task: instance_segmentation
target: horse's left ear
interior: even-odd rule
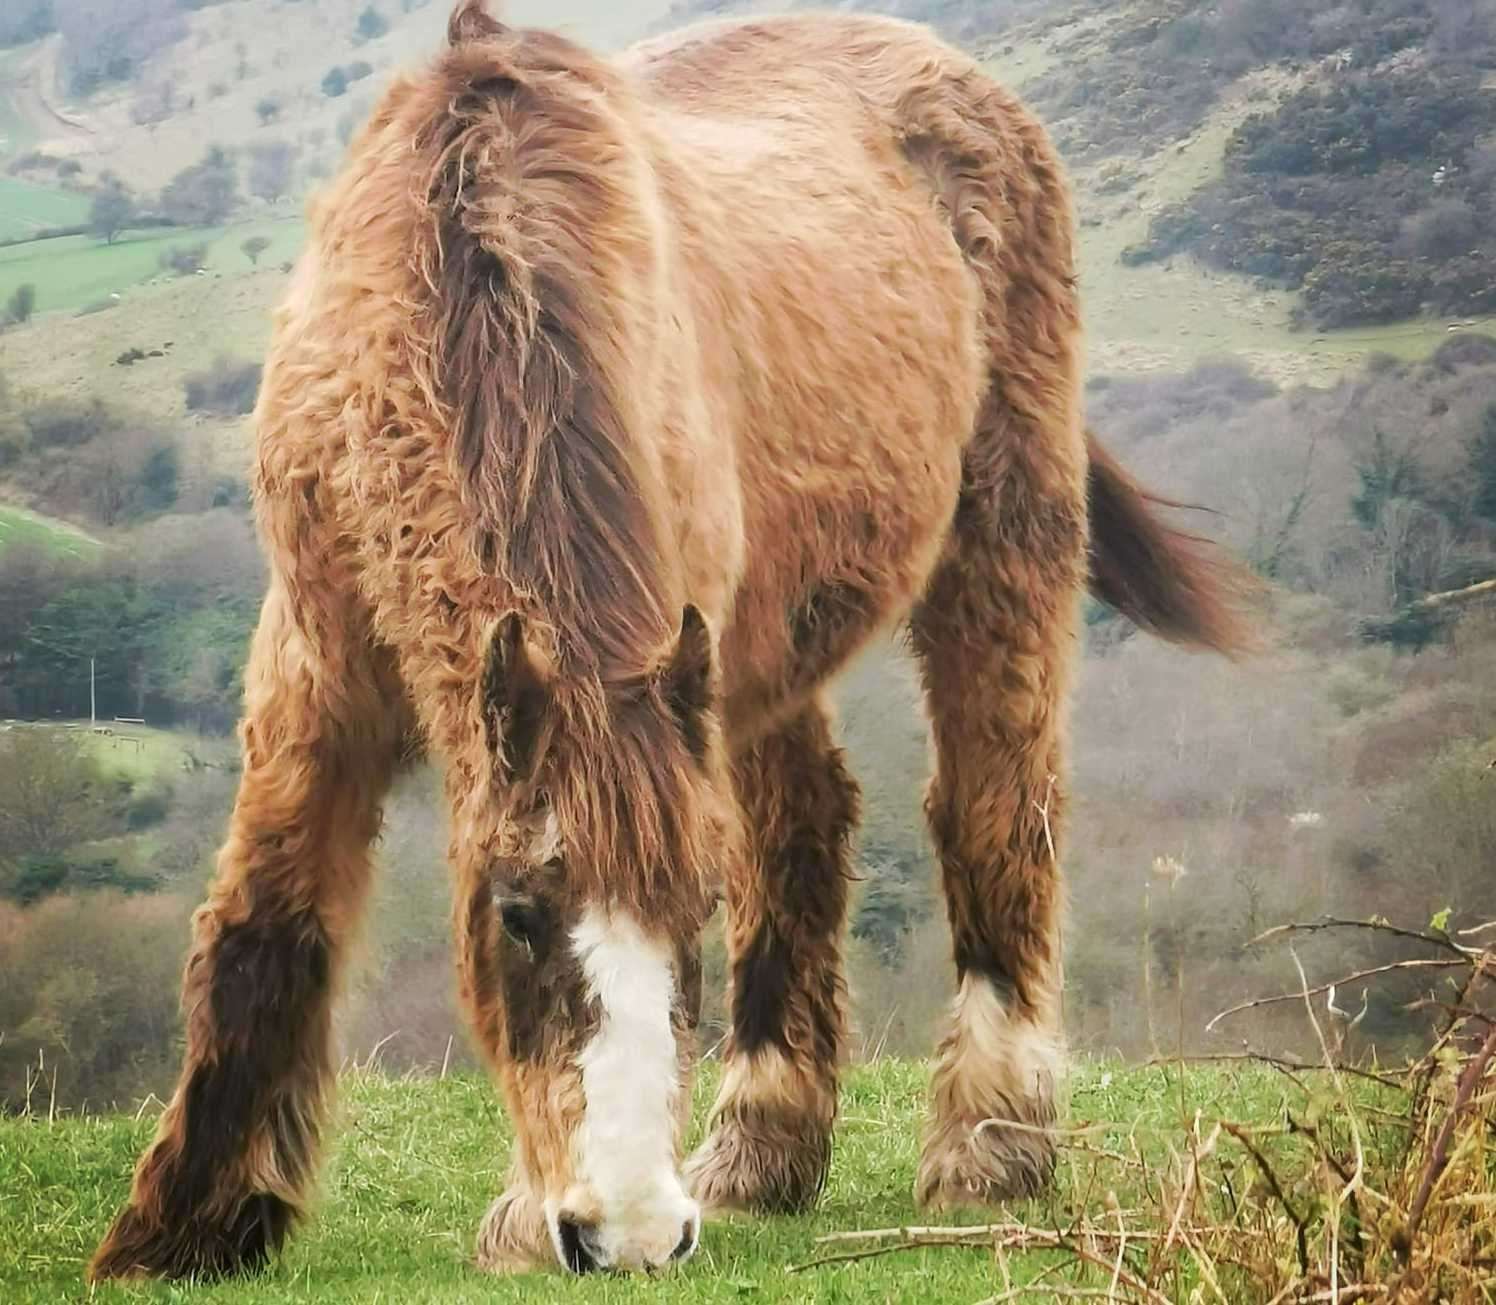
[[[502,771],[511,783],[527,779],[533,771],[545,725],[550,698],[550,683],[546,665],[531,646],[523,617],[517,612],[508,612],[489,633],[483,657],[484,663],[479,693],[491,751],[500,759]]]
[[[707,724],[715,690],[714,657],[711,633],[702,612],[692,603],[683,608],[681,628],[675,647],[661,673],[661,691],[666,704],[680,728],[689,748],[698,758],[705,755],[707,740]]]

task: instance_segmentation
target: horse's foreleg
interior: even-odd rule
[[[844,1025],[845,987],[840,953],[850,879],[849,840],[858,815],[858,791],[831,736],[825,713],[815,706],[737,760],[734,773],[747,835],[746,858],[728,872],[727,894],[732,1026],[710,1136],[688,1164],[687,1174],[695,1196],[708,1208],[803,1209],[817,1198],[828,1171]]]
[[[131,1195],[95,1254],[89,1276],[214,1276],[257,1268],[277,1249],[300,1210],[312,1175],[331,1072],[331,998],[341,958],[368,891],[370,844],[378,830],[380,803],[396,761],[404,724],[400,693],[351,630],[341,630],[342,644],[319,659],[295,626],[282,590],[271,588],[247,666],[242,780],[208,900],[197,912],[183,989],[187,1054],[176,1091],[134,1176]]]

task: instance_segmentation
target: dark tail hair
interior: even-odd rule
[[[1169,526],[1155,509],[1184,506],[1151,494],[1129,475],[1088,430],[1090,539],[1090,591],[1095,598],[1121,612],[1145,631],[1172,642],[1238,656],[1263,646],[1260,604],[1265,588],[1253,573],[1210,541]]]

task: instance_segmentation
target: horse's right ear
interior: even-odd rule
[[[511,782],[520,782],[531,775],[541,746],[551,691],[548,669],[529,643],[524,618],[517,612],[506,613],[489,633],[480,687],[480,703],[490,750],[498,759],[502,773]]]
[[[503,34],[506,30],[505,26],[487,13],[485,0],[461,0],[449,18],[448,29],[448,41],[451,46],[456,47],[470,41],[489,39]]]

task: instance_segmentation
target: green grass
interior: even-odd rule
[[[202,738],[180,731],[103,719],[98,722],[98,729],[111,731],[105,735],[92,733],[87,719],[34,728],[66,728],[91,742],[98,761],[108,770],[139,782],[147,782],[156,778],[169,778],[179,772],[189,749],[202,760],[222,763],[235,755],[237,745],[231,737]]]
[[[59,521],[15,507],[0,505],[0,556],[11,546],[28,545],[56,555],[79,557],[92,556],[103,547],[101,543],[76,528]]]
[[[74,192],[37,185],[11,177],[0,176],[0,239],[24,238],[40,229],[78,224],[88,218],[89,200]]]
[[[43,241],[0,249],[0,303],[19,285],[28,282],[37,286],[37,312],[74,312],[107,300],[111,293],[127,297],[131,289],[160,276],[167,276],[160,267],[160,255],[174,247],[208,243],[208,271],[238,277],[251,267],[239,247],[251,236],[263,236],[272,242],[259,261],[265,267],[295,259],[304,239],[304,223],[298,219],[280,217],[219,228],[156,230],[129,233],[110,245],[88,235]]]
[[[990,1254],[977,1250],[918,1250],[792,1274],[788,1267],[815,1257],[814,1237],[837,1230],[894,1226],[921,1220],[911,1200],[926,1077],[923,1063],[882,1061],[847,1075],[831,1175],[821,1203],[812,1215],[709,1223],[697,1256],[681,1271],[653,1281],[612,1278],[564,1279],[555,1272],[492,1280],[468,1265],[471,1238],[489,1201],[502,1188],[510,1130],[493,1090],[478,1078],[394,1079],[362,1071],[346,1075],[321,1197],[308,1224],[276,1266],[255,1282],[187,1286],[102,1287],[91,1299],[107,1301],[265,1302],[538,1300],[692,1302],[800,1301],[975,1302],[1002,1287]],[[0,1298],[17,1305],[87,1298],[82,1268],[126,1190],[135,1157],[151,1135],[155,1112],[50,1121],[40,1116],[0,1120]],[[1126,1148],[1129,1129],[1146,1138],[1152,1126],[1180,1132],[1181,1098],[1188,1110],[1266,1123],[1280,1111],[1284,1081],[1264,1069],[1188,1069],[1181,1085],[1177,1070],[1081,1063],[1071,1082],[1071,1122],[1124,1121],[1096,1144]],[[1040,1222],[1067,1217],[1074,1183],[1064,1163],[1055,1200],[1014,1209]],[[700,1132],[715,1076],[705,1072],[696,1088],[695,1130]],[[1014,1259],[1015,1278],[1038,1273],[1051,1257],[1041,1254]],[[1106,1192],[1084,1191],[1081,1197],[1100,1214]],[[1121,1191],[1123,1206],[1139,1195]]]

